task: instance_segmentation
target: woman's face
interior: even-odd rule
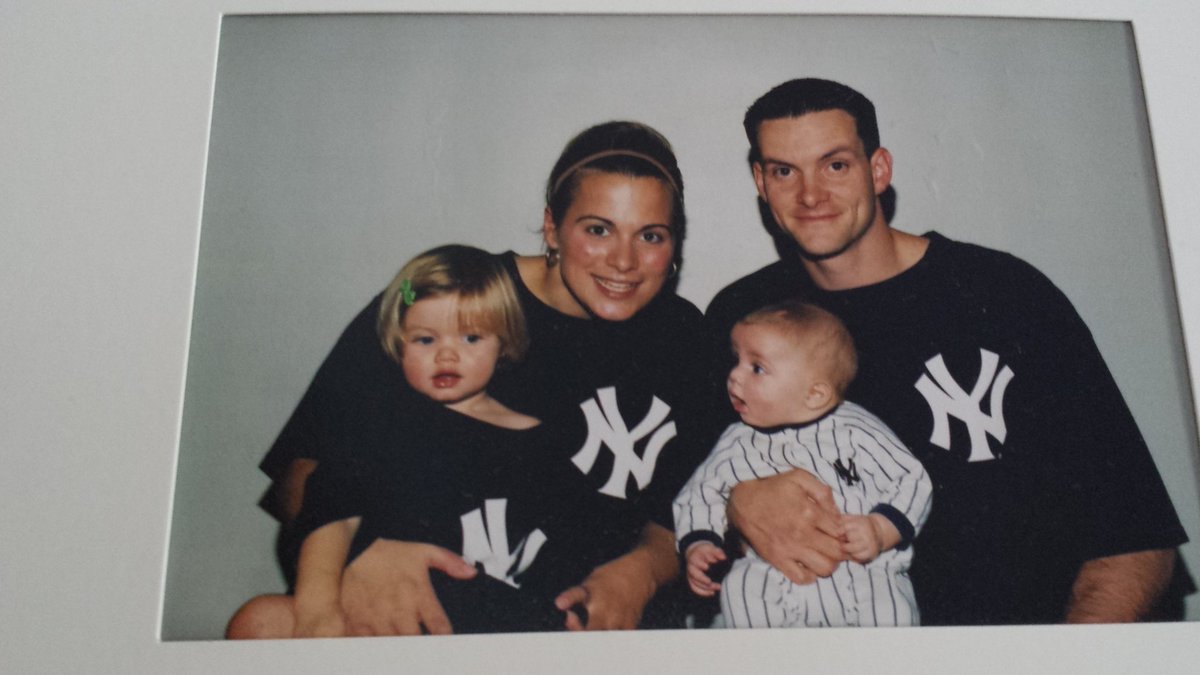
[[[570,315],[620,321],[630,319],[658,294],[667,278],[674,256],[675,242],[671,228],[672,188],[656,178],[626,176],[621,174],[592,171],[581,175],[575,198],[557,225],[553,222],[548,209],[544,218],[544,238],[548,247],[559,251],[559,275],[569,294],[568,306],[556,308]]]

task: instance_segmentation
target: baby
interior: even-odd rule
[[[733,326],[730,340],[737,361],[727,377],[728,396],[742,422],[727,427],[707,460],[697,470],[674,501],[677,543],[685,558],[688,584],[699,596],[710,597],[718,590],[725,624],[732,627],[856,626],[919,625],[919,614],[908,572],[912,555],[910,544],[930,511],[931,482],[925,470],[882,421],[842,396],[857,372],[857,359],[852,339],[841,321],[823,309],[799,302],[787,302],[755,311]],[[797,586],[750,550],[735,562],[719,585],[708,574],[726,561],[722,537],[727,529],[726,504],[733,486],[740,481],[778,474],[796,468],[806,470],[830,486],[843,520],[845,560],[830,577]]]

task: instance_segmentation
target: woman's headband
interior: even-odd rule
[[[680,189],[671,174],[660,162],[646,154],[631,150],[617,149],[611,149],[598,152],[588,156],[575,163],[565,170],[554,183],[551,190],[551,195],[556,194],[564,182],[569,179],[572,175],[587,164],[598,159],[611,156],[626,156],[640,159],[654,166],[674,191],[678,194]]]

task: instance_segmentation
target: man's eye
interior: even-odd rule
[[[781,177],[779,178],[787,177],[791,175],[792,171],[791,167],[783,166],[777,166],[772,169],[771,173],[776,177]]]
[[[833,171],[838,172],[844,171],[849,168],[849,163],[842,161],[835,161],[830,164],[830,167]]]

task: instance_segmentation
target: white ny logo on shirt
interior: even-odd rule
[[[572,458],[573,463],[586,474],[591,471],[598,457],[601,445],[607,445],[614,457],[612,472],[608,480],[599,490],[603,494],[624,499],[626,484],[630,475],[634,477],[639,489],[645,488],[651,480],[658,456],[666,443],[676,435],[675,422],[664,422],[672,408],[654,396],[650,410],[631,432],[620,414],[614,387],[598,389],[596,399],[590,399],[581,404],[588,426],[588,437],[583,446]],[[650,435],[643,457],[639,458],[635,450],[635,443]]]

